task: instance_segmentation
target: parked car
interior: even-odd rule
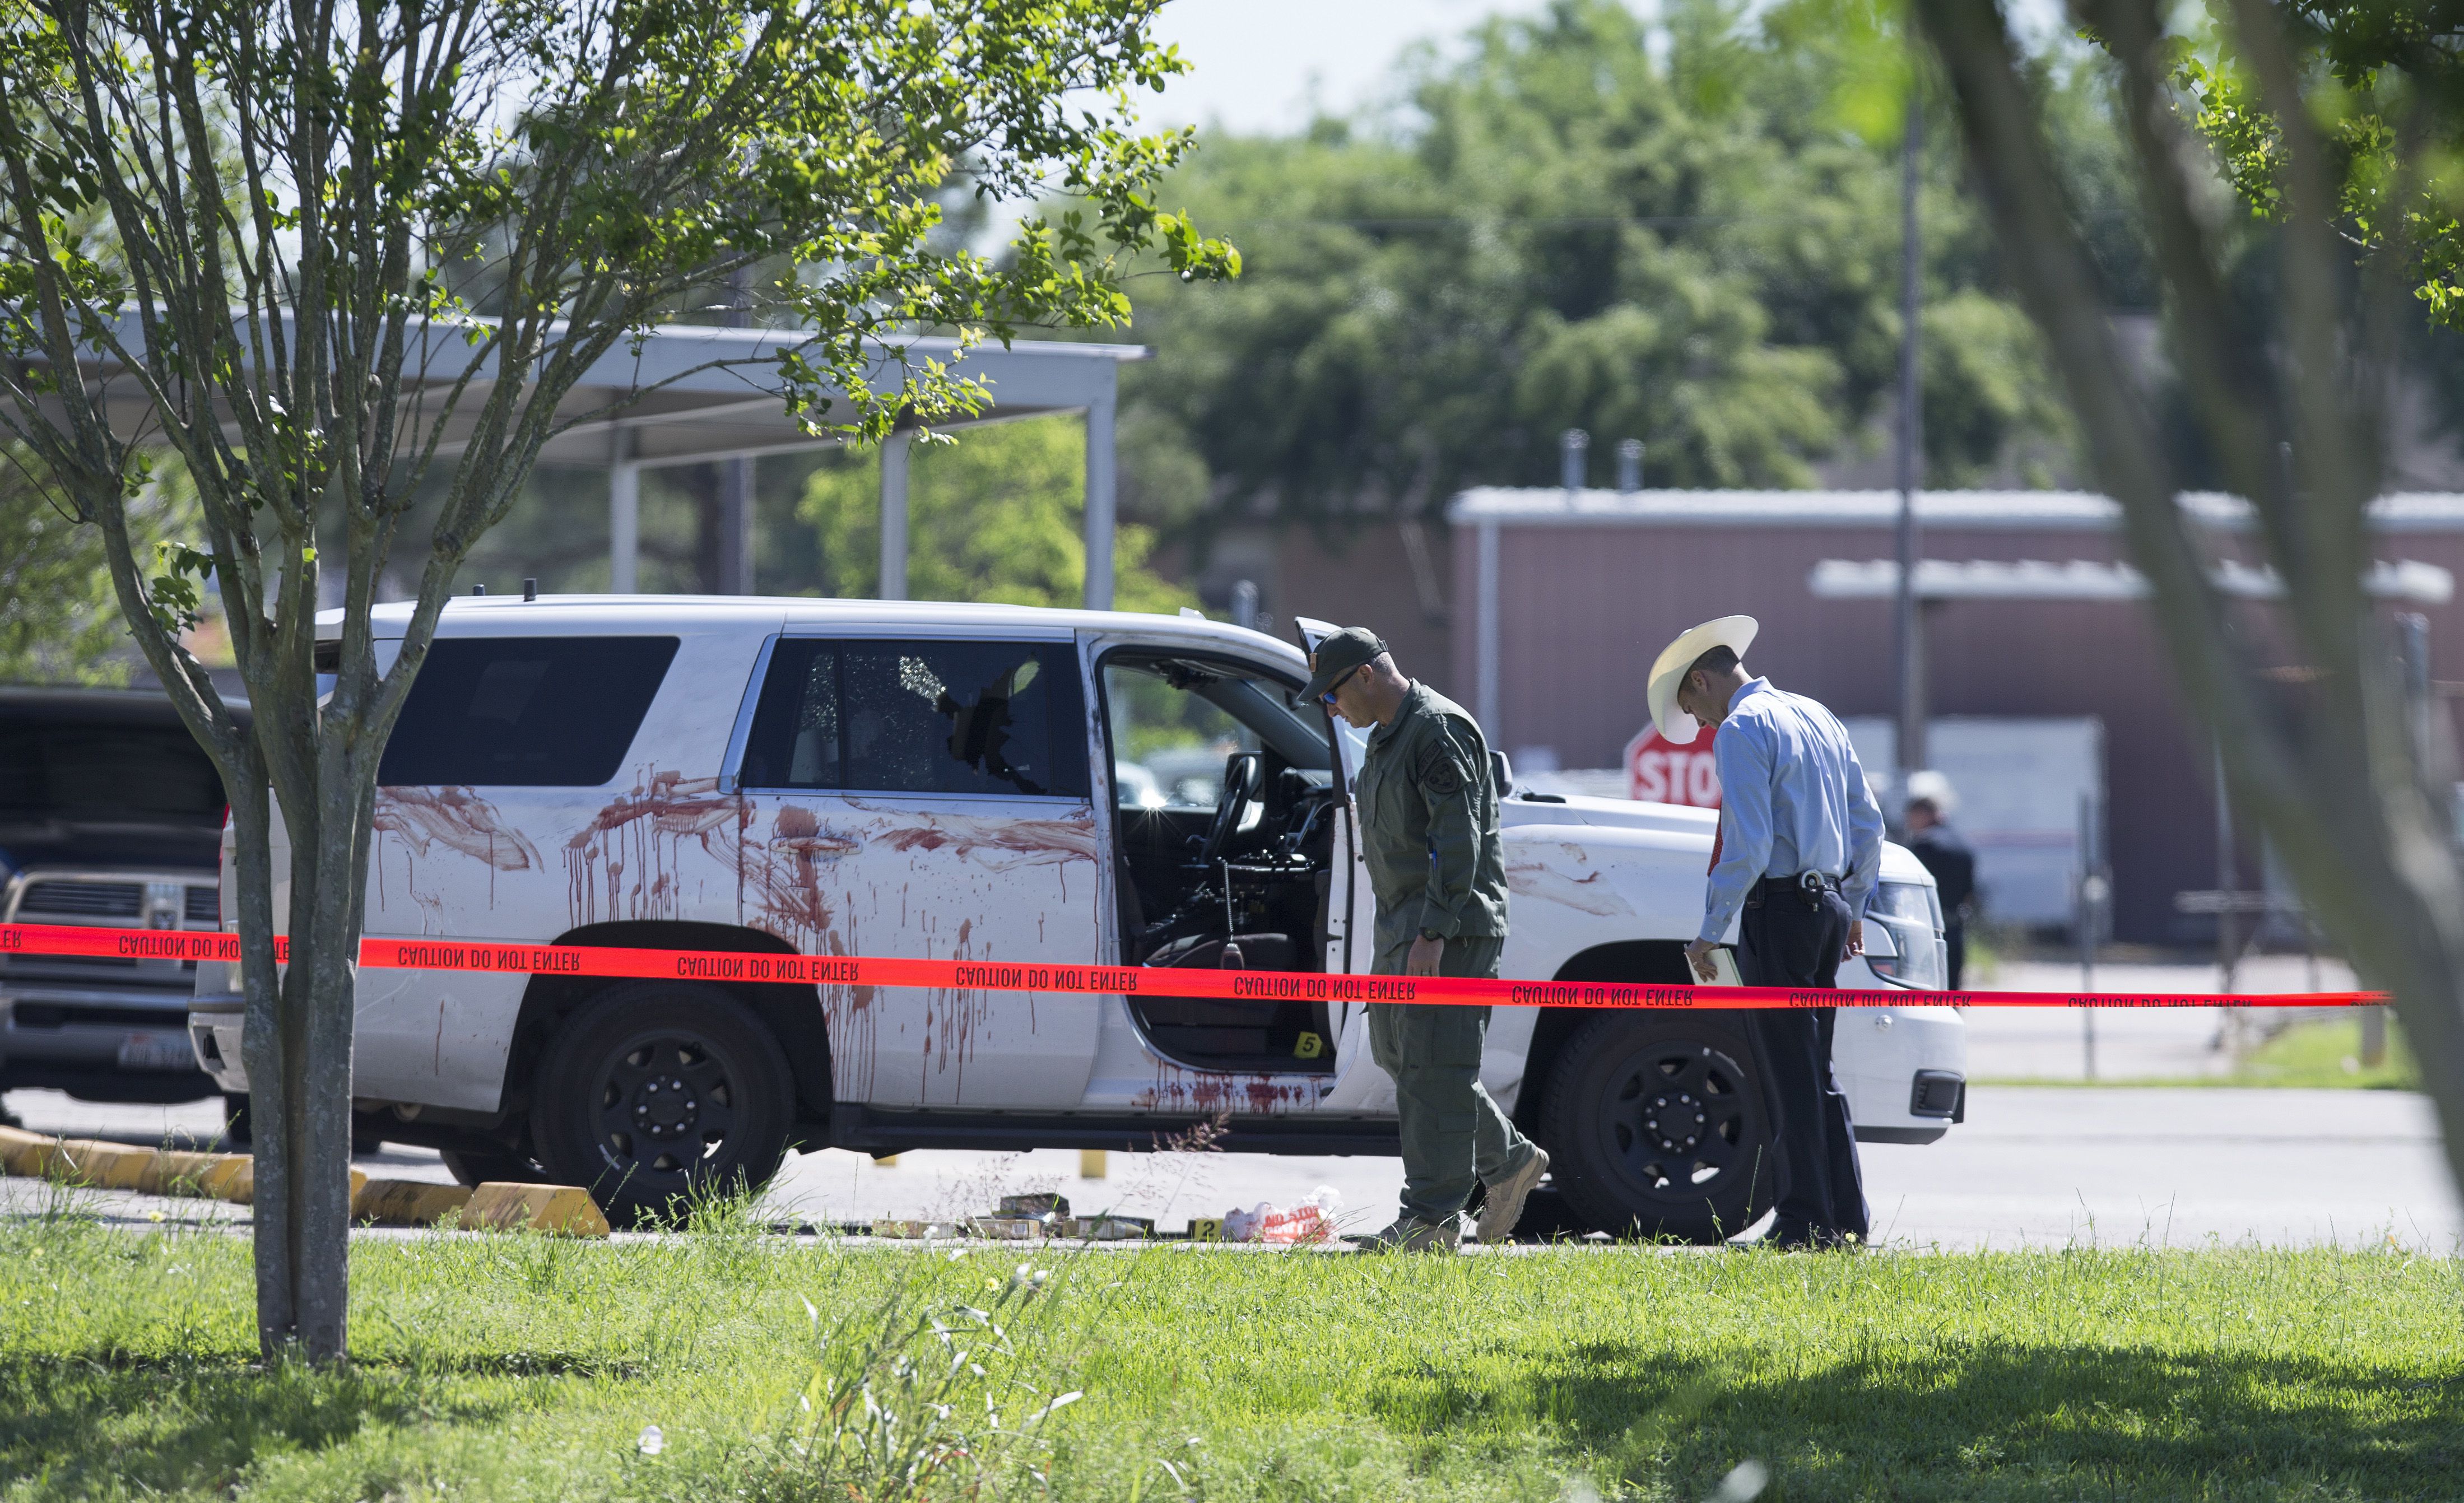
[[[213,930],[220,923],[214,853],[227,805],[218,774],[165,697],[155,692],[0,687],[0,921]],[[53,1088],[91,1101],[177,1102],[210,1096],[218,1088],[196,1062],[186,1027],[195,967],[183,961],[14,956],[0,959],[0,1089]]]
[[[1366,971],[1374,913],[1347,795],[1364,742],[1294,696],[1307,677],[1301,647],[1203,619],[943,604],[620,597],[453,602],[382,763],[364,919],[369,933],[595,945],[1178,966],[1221,964],[1229,940],[1251,969]],[[388,1138],[437,1145],[461,1179],[540,1177],[589,1184],[623,1217],[720,1178],[766,1179],[788,1149],[1151,1147],[1164,1135],[1225,1115],[1229,1149],[1297,1153],[1394,1153],[1393,1082],[1367,1058],[1361,1005],[1174,998],[1164,984],[1123,997],[369,970],[358,977],[355,1096]],[[1762,1089],[1733,1015],[1499,1007],[1483,1067],[1489,1091],[1556,1155],[1555,1189],[1580,1225],[1712,1239],[1749,1224],[1770,1185]],[[1523,793],[1503,803],[1513,914],[1504,970],[1516,978],[1683,982],[1682,945],[1698,925],[1714,817],[1699,810]],[[1942,984],[1941,919],[1925,869],[1889,847],[1866,961],[1845,967],[1843,985],[1907,987],[1909,1006],[1854,1013],[1840,1025],[1836,1059],[1863,1138],[1906,1143],[1939,1138],[1961,1113],[1964,1023],[1925,995]],[[231,966],[202,968],[192,1026],[200,1060],[227,1091],[246,1089]],[[407,608],[381,608],[377,631],[398,639]]]

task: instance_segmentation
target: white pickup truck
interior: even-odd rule
[[[1163,966],[1221,965],[1230,939],[1249,969],[1365,971],[1374,912],[1345,793],[1365,743],[1295,695],[1307,675],[1300,647],[1204,619],[945,604],[740,598],[565,597],[454,601],[382,763],[365,910],[366,931],[566,944]],[[590,1183],[618,1215],[635,1215],[713,1180],[767,1178],[787,1149],[1146,1147],[1200,1120],[1226,1117],[1230,1150],[1392,1154],[1393,1084],[1368,1058],[1360,1005],[1040,994],[372,970],[359,976],[354,1094],[363,1130],[440,1148],[460,1177]],[[1552,1153],[1561,1217],[1598,1229],[1709,1240],[1744,1228],[1771,1196],[1759,1083],[1734,1019],[1716,1012],[1497,1008],[1483,1068],[1487,1088]],[[1502,803],[1512,899],[1507,976],[1683,983],[1682,945],[1698,925],[1714,816],[1697,809],[1517,792]],[[1962,1115],[1964,1021],[1925,995],[1944,983],[1941,921],[1929,876],[1905,850],[1887,847],[1864,961],[1844,967],[1841,985],[1906,987],[1910,1006],[1844,1015],[1835,1060],[1863,1139],[1930,1141]],[[234,968],[201,966],[190,1032],[201,1062],[226,1091],[245,1092]],[[382,608],[377,631],[399,635],[408,608]]]

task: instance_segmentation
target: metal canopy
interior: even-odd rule
[[[610,474],[611,569],[616,592],[632,592],[637,576],[639,469],[648,466],[697,463],[836,447],[838,440],[810,437],[787,415],[777,359],[809,338],[799,330],[667,324],[621,343],[594,365],[560,405],[560,417],[580,420],[542,448],[541,464],[606,469]],[[1090,608],[1111,608],[1115,504],[1114,418],[1119,365],[1149,357],[1143,346],[1032,341],[979,346],[960,359],[955,339],[923,336],[905,343],[907,363],[943,362],[957,378],[980,380],[990,390],[994,406],[972,419],[935,426],[957,428],[1068,411],[1087,413],[1086,602]],[[419,423],[418,395],[443,394],[469,370],[472,355],[463,325],[414,324],[406,378],[409,425]],[[904,598],[905,467],[903,435],[892,439],[884,462],[884,595]],[[159,423],[136,380],[116,363],[81,359],[81,373],[99,387],[114,430],[131,437]],[[462,393],[439,452],[450,456],[465,445],[495,371],[484,368]],[[143,349],[142,326],[126,315],[117,330],[124,349]],[[877,391],[894,387],[899,372],[886,356],[871,383]]]
[[[789,330],[666,325],[651,331],[635,349],[622,345],[595,365],[563,406],[570,413],[588,413],[641,391],[634,405],[609,420],[581,424],[544,447],[540,462],[559,465],[671,464],[824,448],[836,442],[804,435],[787,415],[776,368],[777,356],[803,342],[804,335]],[[982,345],[958,361],[957,340],[920,337],[909,344],[907,360],[919,367],[926,360],[952,363],[953,376],[980,380],[991,389],[995,406],[971,422],[990,422],[1089,409],[1113,400],[1118,365],[1147,358],[1142,346],[1020,341],[1008,348]],[[873,384],[876,391],[895,385],[895,371],[886,365]]]
[[[835,447],[838,441],[805,435],[787,414],[775,366],[777,355],[802,340],[794,331],[669,324],[599,363],[569,401],[576,411],[592,412],[633,391],[644,391],[632,407],[607,420],[579,425],[542,450],[542,463],[607,467],[610,476],[611,590],[630,594],[638,586],[639,472],[642,467],[704,462]],[[907,362],[943,361],[956,378],[979,380],[991,390],[993,405],[970,420],[935,425],[957,429],[1073,410],[1086,412],[1085,606],[1109,610],[1112,603],[1116,491],[1115,413],[1119,365],[1148,358],[1143,346],[1025,341],[976,348],[960,359],[957,340],[919,337],[908,345]],[[884,599],[907,599],[909,431],[900,431],[883,446],[881,474],[880,593]],[[894,386],[896,373],[885,365],[874,389]]]

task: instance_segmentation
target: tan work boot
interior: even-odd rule
[[[1477,1241],[1485,1245],[1507,1241],[1523,1214],[1529,1194],[1547,1173],[1551,1157],[1536,1144],[1531,1144],[1529,1156],[1521,1165],[1511,1168],[1494,1182],[1485,1183],[1485,1199],[1477,1225]]]
[[[1419,1251],[1452,1252],[1457,1250],[1460,1239],[1460,1217],[1449,1217],[1444,1222],[1434,1223],[1407,1215],[1375,1235],[1355,1240],[1355,1245],[1361,1252]]]

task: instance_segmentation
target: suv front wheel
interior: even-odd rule
[[[617,1225],[682,1214],[702,1198],[762,1185],[780,1166],[791,1125],[794,1083],[777,1041],[748,1007],[716,987],[638,981],[612,987],[575,1011],[556,1036],[539,1066],[531,1112],[531,1133],[542,1164],[558,1181],[584,1185]]]
[[[1735,1236],[1771,1208],[1775,1171],[1759,1084],[1744,1032],[1727,1020],[1705,1014],[1601,1018],[1568,1038],[1548,1081],[1540,1136],[1554,1157],[1551,1178],[1575,1215],[1599,1231],[1709,1245]]]

